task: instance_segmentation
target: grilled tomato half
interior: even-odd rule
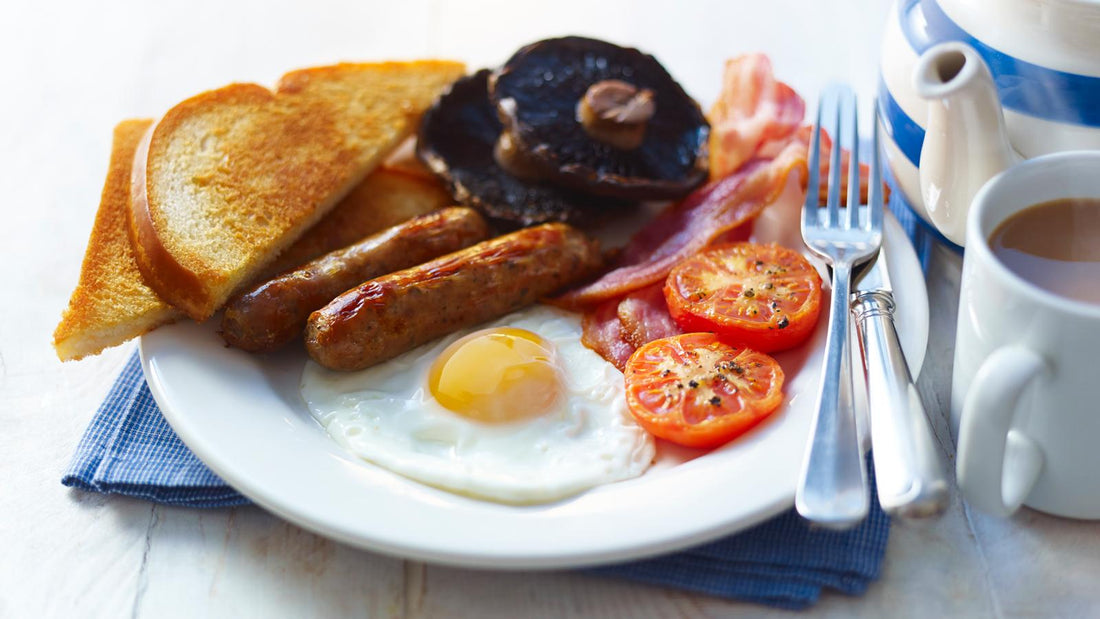
[[[671,316],[684,331],[714,332],[725,342],[764,352],[775,352],[795,347],[805,341],[814,331],[821,310],[822,280],[813,266],[798,252],[773,244],[764,245],[746,242],[714,247],[687,259],[672,269],[665,283],[664,292]]]
[[[711,333],[689,333],[651,341],[634,352],[625,367],[626,398],[629,410],[641,426],[655,436],[686,446],[708,448],[723,444],[744,433],[776,411],[782,402],[783,372],[776,361],[764,353],[729,345]]]

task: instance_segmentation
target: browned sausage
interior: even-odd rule
[[[597,243],[575,229],[563,224],[547,224],[522,230],[490,240],[412,268],[382,276],[348,291],[310,316],[306,331],[306,345],[309,355],[320,364],[330,369],[357,370],[382,362],[448,333],[502,316],[595,273],[601,261]]]
[[[349,288],[380,275],[409,267],[473,244],[489,236],[487,224],[477,212],[467,208],[449,208],[421,216],[385,230],[349,247],[335,251],[279,276],[236,297],[228,303],[222,322],[222,335],[228,344],[252,352],[267,352],[275,350],[302,333],[309,315]]]

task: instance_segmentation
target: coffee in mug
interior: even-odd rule
[[[998,225],[988,241],[995,257],[1017,275],[1043,289],[1073,299],[1100,304],[1100,198],[1076,197],[1053,200],[1031,206],[1017,212]]]

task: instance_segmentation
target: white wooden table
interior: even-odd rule
[[[71,616],[457,616],[484,617],[784,615],[781,611],[573,573],[498,573],[435,567],[354,550],[304,531],[253,507],[215,510],[173,508],[64,489],[58,481],[86,424],[131,351],[131,344],[78,363],[60,364],[50,346],[51,334],[76,279],[104,176],[113,124],[126,117],[153,117],[187,95],[236,80],[272,84],[284,70],[340,60],[461,56],[474,67],[498,63],[519,45],[550,34],[580,33],[638,45],[658,56],[704,103],[715,97],[723,58],[757,49],[771,54],[778,74],[810,100],[825,81],[844,78],[871,95],[885,4],[773,1],[695,3],[557,0],[530,4],[515,2],[287,2],[75,2],[54,5],[8,0],[0,9],[0,249],[0,527],[0,617]],[[972,512],[956,500],[942,521],[918,528],[893,526],[883,576],[859,599],[828,593],[809,614],[824,616],[1097,616],[1100,612],[1100,524],[1066,521],[1026,510],[1005,522]],[[935,256],[928,283],[932,305],[931,339],[920,384],[928,406],[938,416],[947,411],[959,265],[947,252]],[[937,432],[949,458],[954,454],[943,418]]]

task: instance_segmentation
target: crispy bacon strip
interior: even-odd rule
[[[655,284],[632,293],[623,298],[618,304],[617,314],[622,330],[622,339],[636,349],[653,340],[684,333],[674,321],[670,315],[663,291],[663,284]]]
[[[582,343],[589,348],[614,365],[621,371],[625,369],[626,362],[637,348],[624,340],[623,329],[618,314],[619,299],[615,298],[600,304],[584,313],[582,324]]]
[[[725,66],[721,94],[708,115],[711,124],[710,145],[710,172],[712,180],[721,178],[737,170],[750,159],[773,155],[783,148],[802,123],[806,106],[799,95],[787,85],[775,79],[769,58],[762,54],[748,54],[727,61]]]
[[[616,298],[598,305],[584,313],[582,342],[621,370],[625,368],[626,362],[637,348],[653,340],[679,334],[683,332],[675,323],[669,313],[663,293],[663,286],[659,284],[641,289],[620,299]]]
[[[791,171],[796,169],[805,178],[806,146],[800,141],[792,141],[776,158],[751,160],[737,172],[695,191],[682,201],[662,213],[636,235],[622,252],[617,267],[592,283],[558,297],[556,301],[563,306],[575,308],[590,306],[662,281],[677,263],[702,249],[718,236],[741,225],[759,214],[782,190]]]

